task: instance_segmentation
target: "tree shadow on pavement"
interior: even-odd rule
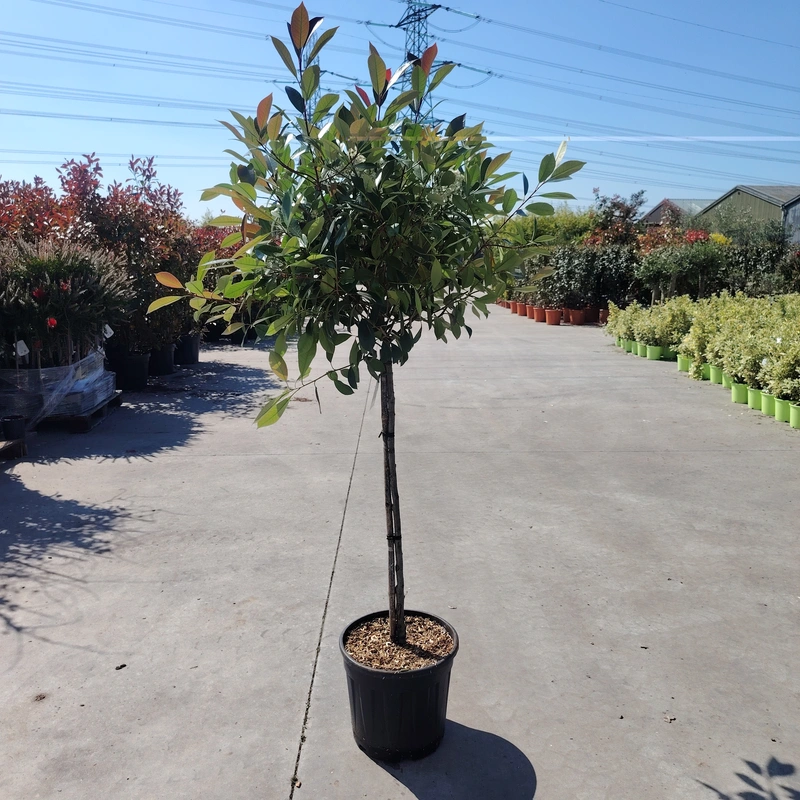
[[[497,735],[465,726],[448,720],[444,739],[435,753],[419,761],[407,761],[399,764],[377,763],[411,791],[418,800],[528,800],[532,800],[536,792],[537,782],[534,767],[524,753],[510,742]]]
[[[796,776],[797,770],[793,764],[771,757],[764,766],[752,761],[744,760],[745,770],[735,773],[740,782],[739,786],[728,793],[699,780],[699,784],[716,793],[717,800],[800,800],[800,785]],[[788,781],[796,785],[793,787],[788,785]]]
[[[255,418],[259,407],[269,395],[281,388],[276,378],[262,369],[219,361],[207,361],[162,378],[152,378],[146,392],[123,392],[123,404],[98,426],[83,435],[55,429],[45,429],[32,440],[29,447],[29,461],[44,463],[89,458],[122,459],[146,458],[184,446],[202,432],[204,414],[223,413],[228,417]]]
[[[79,578],[71,577],[60,569],[65,559],[71,561],[80,560],[87,554],[103,555],[111,550],[109,537],[117,520],[124,513],[117,509],[91,506],[53,496],[44,495],[25,486],[20,478],[12,474],[0,473],[0,585],[0,633],[23,632],[31,634],[55,624],[55,620],[37,616],[36,612],[25,607],[25,600],[42,599],[62,594],[65,588],[81,583]]]

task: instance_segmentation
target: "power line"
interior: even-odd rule
[[[495,19],[450,7],[436,6],[448,12],[479,20],[484,23],[592,50],[632,59],[721,78],[785,91],[800,92],[800,87],[760,79],[671,60],[566,36]]]
[[[703,24],[646,10],[633,7],[609,0],[599,0],[599,2],[631,11],[696,27],[742,38],[760,42],[795,49],[800,49],[800,46],[775,40],[758,37]]]

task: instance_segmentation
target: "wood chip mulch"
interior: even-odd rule
[[[406,615],[407,636],[405,645],[394,644],[389,637],[389,617],[377,618],[364,623],[350,632],[345,641],[345,649],[354,660],[368,667],[390,671],[406,671],[431,666],[442,660],[453,650],[454,642],[447,630],[436,622],[426,617]]]

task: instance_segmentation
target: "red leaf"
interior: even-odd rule
[[[426,77],[430,75],[430,71],[434,61],[438,52],[438,47],[435,43],[428,48],[427,48],[421,57],[420,64],[425,73]]]
[[[271,109],[273,96],[270,94],[260,101],[258,105],[256,119],[259,129],[263,129],[266,125],[269,115]]]
[[[356,90],[366,106],[369,107],[371,104],[369,97],[365,91],[360,87],[356,85]]]

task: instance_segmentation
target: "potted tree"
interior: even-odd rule
[[[312,104],[321,77],[317,57],[336,30],[327,30],[312,38],[322,20],[309,17],[302,3],[291,16],[289,45],[273,37],[275,47],[296,83],[285,90],[292,111],[276,108],[272,96],[262,99],[254,116],[233,113],[238,125],[227,125],[243,149],[229,181],[203,193],[205,199],[228,196],[240,212],[240,248],[232,260],[217,260],[213,252],[204,256],[195,279],[185,284],[170,274],[160,280],[190,296],[198,318],[231,320],[246,305],[259,335],[276,336],[269,363],[287,388],[263,407],[255,420],[260,428],[277,422],[295,393],[328,378],[339,392],[350,396],[361,385],[364,371],[380,384],[389,587],[388,610],[369,614],[348,625],[339,640],[347,674],[355,739],[368,754],[387,759],[421,756],[434,750],[443,736],[450,668],[459,644],[452,625],[428,613],[406,611],[398,479],[395,460],[395,367],[404,364],[426,327],[442,342],[472,333],[465,313],[471,309],[479,316],[508,288],[514,270],[546,237],[521,238],[506,225],[513,213],[539,214],[550,206],[530,201],[545,183],[567,179],[584,164],[564,160],[565,146],[543,158],[535,182],[522,177],[522,193],[503,186],[502,168],[511,154],[492,155],[481,125],[468,126],[463,115],[444,125],[424,119],[425,98],[455,66],[450,63],[433,70],[436,45],[392,73],[372,45],[367,63],[372,87],[347,91],[344,103],[336,94],[324,94]],[[288,385],[287,346],[296,336],[299,380]],[[312,360],[321,350],[330,364],[320,376],[311,377]],[[392,91],[403,74],[409,78],[408,89],[396,94]],[[203,286],[212,269],[220,274],[213,289]],[[379,637],[377,649],[363,646],[367,637]],[[556,191],[541,197],[570,197]]]

